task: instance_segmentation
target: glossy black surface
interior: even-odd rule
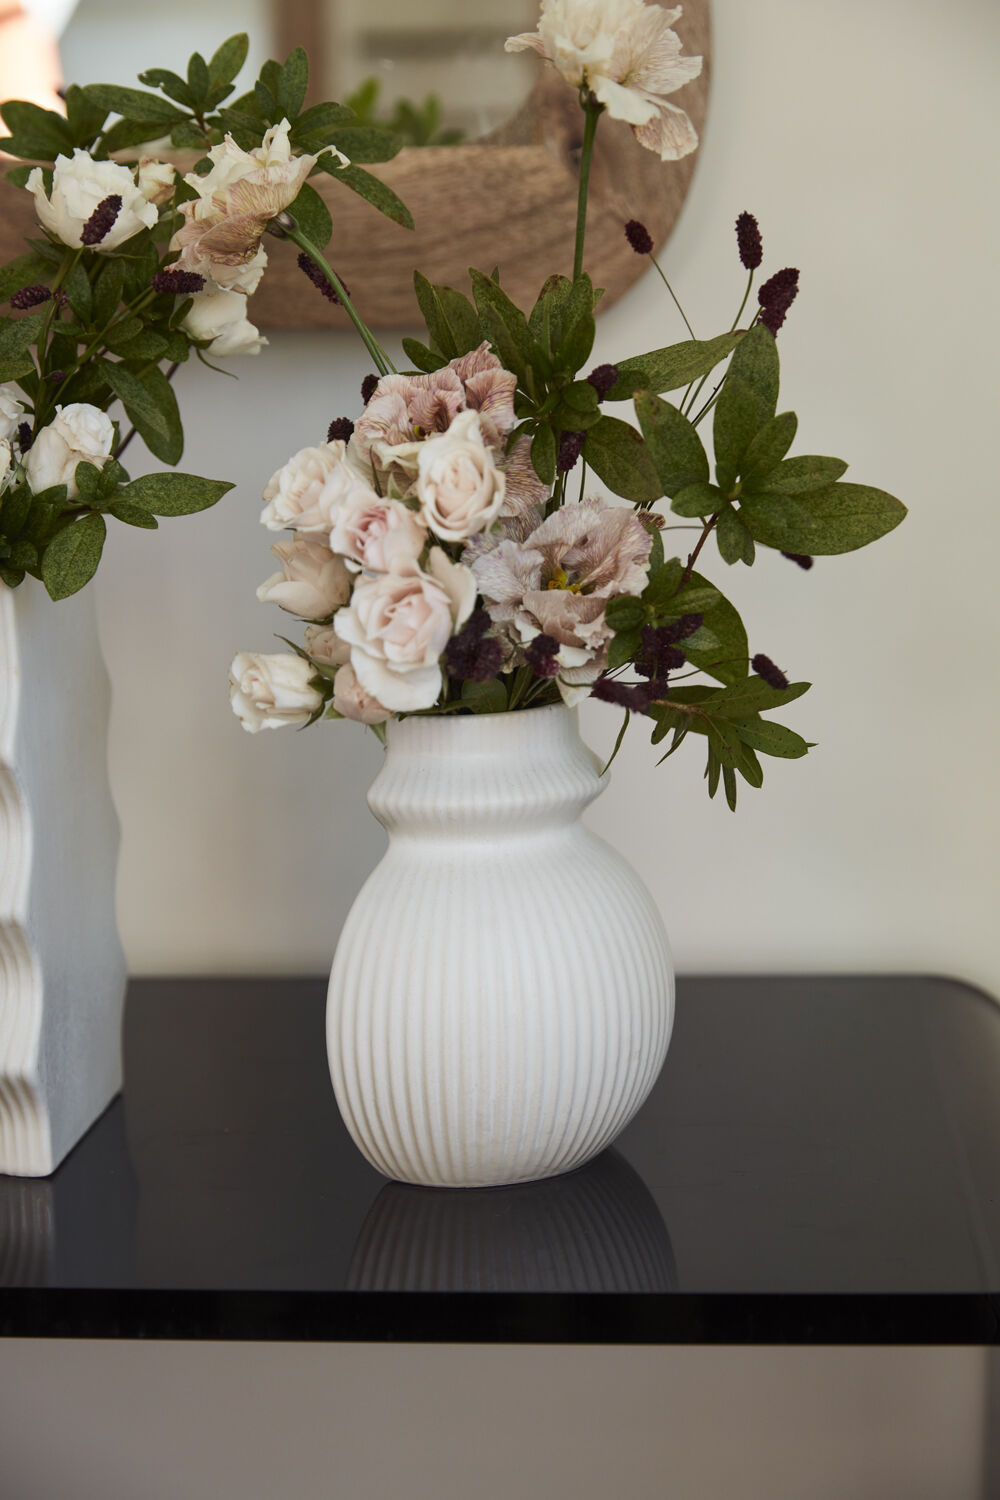
[[[681,979],[674,1037],[663,1074],[647,1105],[612,1150],[575,1175],[525,1187],[459,1192],[388,1185],[359,1156],[339,1119],[326,1070],[322,980],[154,980],[133,982],[125,1013],[125,1092],[49,1181],[0,1180],[0,1332],[8,1335],[565,1342],[1000,1343],[1000,1006],[953,981],[915,978]]]

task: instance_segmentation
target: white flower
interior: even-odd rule
[[[657,152],[663,160],[676,160],[697,149],[697,136],[687,114],[664,98],[701,74],[702,58],[681,56],[681,43],[672,28],[683,8],[666,9],[640,0],[543,0],[537,32],[517,35],[506,40],[506,51],[531,49],[553,64],[571,86],[589,89],[612,117],[626,121],[641,144]]]
[[[18,388],[12,381],[0,385],[0,440],[10,440],[16,433],[19,425],[25,418],[27,411]]]
[[[23,462],[30,487],[37,494],[53,486],[66,484],[68,499],[75,499],[79,493],[75,481],[75,466],[85,461],[99,468],[104,466],[111,454],[115,439],[114,427],[106,413],[87,403],[76,403],[63,407],[57,407],[53,421],[38,433]]]
[[[431,706],[439,696],[443,682],[439,659],[452,634],[470,616],[477,589],[471,570],[450,561],[440,547],[430,552],[426,573],[418,568],[361,579],[356,585],[350,604],[334,617],[334,629],[351,647],[351,664],[362,688],[391,712],[410,712]]]
[[[360,685],[352,665],[348,663],[340,667],[334,680],[333,707],[345,718],[369,725],[385,722],[392,714]]]
[[[260,520],[268,529],[276,531],[291,528],[301,532],[320,534],[327,538],[334,524],[339,507],[362,490],[366,497],[374,497],[374,493],[350,462],[344,441],[336,441],[301,450],[272,476],[264,492],[264,507]]]
[[[353,580],[342,558],[335,556],[323,542],[309,537],[298,537],[293,540],[273,545],[271,549],[283,568],[267,579],[257,590],[258,601],[277,603],[281,608],[302,618],[316,620],[326,619],[349,600]]]
[[[256,355],[268,341],[249,320],[246,313],[247,297],[242,292],[218,288],[209,283],[207,288],[193,297],[192,305],[181,326],[194,340],[211,340],[207,351],[209,355],[223,358],[241,355]]]
[[[176,172],[174,166],[169,163],[150,156],[140,157],[136,176],[138,189],[148,201],[158,207],[170,199],[174,192]]]
[[[478,412],[466,410],[459,413],[445,432],[430,435],[421,446],[418,459],[417,495],[421,502],[422,516],[431,530],[443,541],[460,541],[486,528],[498,514],[504,495],[505,482],[484,439]]]
[[[427,539],[426,529],[416,514],[400,501],[382,498],[359,482],[346,496],[335,511],[330,536],[330,547],[347,559],[347,566],[356,570],[361,567],[370,572],[388,572],[416,561]]]
[[[104,251],[113,249],[145,228],[152,228],[158,221],[158,211],[138,187],[129,168],[109,160],[95,161],[86,150],[76,148],[71,159],[59,154],[54,165],[51,194],[46,196],[42,168],[34,168],[25,185],[34,196],[36,213],[42,225],[66,245],[75,248],[82,247],[82,230],[100,204],[113,195],[121,198],[121,206],[113,222],[94,249]]]
[[[291,653],[260,654],[256,653],[239,653],[234,659],[229,673],[231,705],[246,731],[255,733],[262,729],[305,724],[322,704],[323,696],[310,684],[315,671],[310,663]]]
[[[229,136],[207,154],[213,165],[206,175],[189,174],[184,180],[199,196],[180,206],[185,222],[172,240],[170,248],[181,250],[179,265],[210,278],[217,284],[252,292],[267,259],[259,245],[268,222],[292,203],[318,159],[318,155],[293,155],[289,137],[289,121],[285,120],[267,130],[261,146],[247,153]],[[341,153],[334,151],[343,164],[350,165]]]
[[[318,663],[331,666],[340,666],[349,660],[350,648],[336,633],[332,625],[310,624],[305,628],[305,649],[311,658]]]

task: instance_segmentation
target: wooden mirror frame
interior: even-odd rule
[[[325,176],[311,180],[331,210],[335,230],[327,254],[369,327],[415,327],[421,322],[413,291],[413,269],[418,268],[432,281],[469,291],[468,267],[490,270],[499,265],[505,290],[519,306],[529,309],[549,273],[571,274],[577,192],[576,161],[582,138],[583,115],[573,90],[548,65],[538,64],[539,77],[529,99],[510,121],[481,140],[449,147],[404,148],[393,160],[367,168],[392,187],[412,213],[416,228],[411,232],[387,220],[347,188]],[[627,125],[604,116],[598,132],[591,174],[585,264],[596,285],[606,289],[598,309],[611,305],[648,269],[647,260],[633,252],[623,235],[623,224],[635,217],[647,227],[657,248],[662,247],[676,223],[694,172],[697,154],[666,164],[636,143]],[[269,238],[270,267],[252,301],[252,320],[263,329],[348,327],[346,316],[327,302],[297,269],[295,247]],[[701,137],[707,112],[711,55],[709,0],[687,0],[676,28],[686,54],[704,57],[703,73],[675,96]],[[31,198],[0,179],[0,263],[23,253],[25,238],[38,232]],[[313,0],[283,0],[276,21],[278,50],[319,44]]]

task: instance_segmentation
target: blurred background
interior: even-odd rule
[[[640,724],[634,722],[607,791],[588,816],[640,869],[666,917],[680,971],[909,970],[949,973],[1000,993],[995,747],[1000,721],[996,683],[996,373],[998,207],[989,189],[996,146],[994,94],[1000,13],[988,0],[955,0],[945,14],[928,0],[847,0],[835,8],[815,0],[714,0],[713,91],[694,184],[663,261],[699,336],[726,328],[743,293],[732,222],[746,208],[761,221],[766,272],[799,266],[802,291],[780,335],[784,404],[800,414],[798,451],[840,454],[852,464],[848,477],[888,489],[911,507],[904,526],[865,552],[819,561],[808,574],[767,551],[751,571],[713,561],[708,572],[742,608],[754,650],[816,686],[783,717],[818,747],[802,762],[767,761],[764,790],[744,789],[736,816],[704,794],[701,751],[689,745],[660,770]],[[373,736],[353,725],[319,725],[305,733],[245,735],[227,707],[226,668],[236,649],[273,650],[283,617],[255,600],[255,585],[270,572],[269,535],[255,523],[263,484],[294,450],[322,439],[332,417],[357,414],[367,361],[353,334],[274,331],[262,356],[230,363],[238,381],[186,366],[177,385],[188,438],[183,467],[237,482],[216,510],[150,535],[117,527],[97,583],[104,648],[114,688],[110,773],[123,828],[119,921],[133,972],[323,971],[351,899],[384,845],[363,800],[382,753]],[[61,51],[67,80],[127,82],[149,64],[178,68],[195,46],[208,53],[232,30],[249,29],[254,69],[296,22],[325,49],[326,88],[342,97],[375,74],[385,103],[437,90],[453,123],[474,135],[513,108],[533,78],[502,52],[502,36],[530,22],[495,4],[463,8],[459,43],[446,49],[447,13],[357,4],[285,5],[276,24],[268,0],[181,0],[166,9],[84,0],[66,18]],[[599,318],[594,363],[675,341],[685,331],[654,272]],[[619,726],[616,712],[594,704],[582,710],[586,738],[607,753]],[[492,56],[483,76],[510,83],[511,93],[489,104],[475,57]]]

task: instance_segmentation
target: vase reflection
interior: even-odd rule
[[[677,1289],[677,1274],[669,1234],[658,1207],[641,1177],[617,1151],[609,1150],[579,1171],[543,1182],[483,1189],[428,1189],[390,1182],[377,1196],[360,1230],[345,1285],[357,1291],[512,1292],[664,1292]]]

